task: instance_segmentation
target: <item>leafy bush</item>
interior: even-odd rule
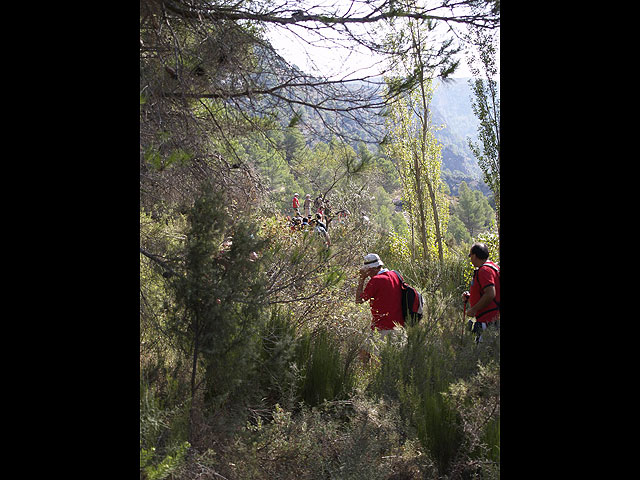
[[[252,354],[256,349],[264,304],[264,280],[261,274],[261,263],[251,254],[261,251],[266,242],[258,236],[256,226],[246,221],[232,221],[224,205],[222,193],[213,191],[211,185],[204,185],[201,193],[188,213],[188,221],[184,251],[173,269],[181,273],[171,277],[170,282],[176,300],[171,319],[171,333],[180,347],[192,357],[191,390],[195,396],[198,385],[202,383],[205,391],[205,401],[213,409],[251,392],[248,382],[253,366],[251,362]]]
[[[190,446],[189,442],[183,442],[175,451],[172,455],[167,455],[157,464],[151,463],[155,454],[155,449],[153,446],[150,450],[140,449],[140,461],[141,477],[150,480],[161,480],[166,478],[180,467],[184,459],[186,453]]]
[[[436,314],[440,316],[436,324],[432,308],[416,326],[407,326],[404,336],[394,342],[388,340],[380,350],[380,364],[369,385],[368,393],[376,398],[383,398],[399,403],[401,416],[407,421],[414,435],[419,439],[441,476],[448,475],[459,466],[461,455],[466,458],[471,455],[469,448],[473,450],[476,459],[494,458],[499,448],[499,423],[497,433],[494,425],[482,431],[486,434],[485,442],[493,447],[490,451],[478,451],[479,440],[469,437],[468,425],[471,420],[461,406],[462,400],[456,403],[451,400],[450,389],[465,378],[472,378],[471,384],[479,391],[482,385],[490,385],[500,375],[493,369],[487,370],[483,365],[499,363],[499,339],[488,335],[487,342],[479,348],[474,345],[472,335],[464,331],[461,319],[452,314],[456,309],[446,308]]]
[[[370,393],[399,401],[401,414],[407,419],[421,443],[426,448],[441,474],[445,474],[456,453],[460,439],[460,430],[455,412],[449,406],[442,395],[452,380],[449,365],[455,358],[452,351],[429,335],[429,330],[426,324],[421,322],[415,326],[406,328],[406,340],[399,345],[387,342],[381,350],[380,367],[370,386]]]

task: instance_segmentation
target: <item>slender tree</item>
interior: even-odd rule
[[[431,248],[437,248],[439,260],[443,261],[445,248],[443,237],[448,219],[448,203],[444,194],[444,186],[440,175],[441,169],[441,146],[435,137],[433,127],[430,122],[430,112],[428,107],[432,92],[430,79],[426,79],[421,83],[420,88],[405,96],[403,102],[395,102],[390,110],[389,119],[390,140],[385,145],[385,150],[396,163],[403,187],[403,193],[409,214],[412,233],[417,230],[425,259],[429,259]]]
[[[433,95],[432,78],[434,74],[430,61],[434,58],[449,58],[457,49],[447,42],[438,53],[434,52],[429,40],[433,36],[436,25],[433,21],[427,20],[424,25],[412,19],[407,19],[402,25],[402,29],[406,34],[406,39],[410,47],[407,54],[396,67],[403,75],[389,80],[389,94],[402,86],[410,86],[410,93],[403,96],[401,101],[394,102],[390,110],[388,126],[391,133],[388,148],[389,155],[396,158],[411,218],[415,217],[423,253],[428,258],[431,244],[436,246],[440,263],[444,258],[444,237],[448,215],[448,203],[444,195],[443,183],[440,175],[442,159],[441,154],[441,146],[435,138],[430,109],[430,103]],[[414,230],[414,225],[412,220],[412,237]]]

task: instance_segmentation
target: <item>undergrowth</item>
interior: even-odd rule
[[[221,330],[212,329],[210,343],[202,343],[201,357],[194,356],[189,341],[175,342],[168,325],[173,310],[158,299],[171,300],[170,283],[163,283],[162,271],[144,264],[144,320],[141,324],[140,479],[307,479],[374,480],[499,478],[500,446],[500,336],[489,331],[478,346],[466,328],[460,296],[470,267],[464,255],[450,255],[442,266],[421,267],[402,254],[384,249],[384,238],[368,246],[378,245],[388,268],[399,270],[426,297],[423,320],[379,344],[379,356],[364,364],[358,354],[368,336],[368,310],[352,301],[358,271],[350,257],[331,250],[322,257],[324,271],[295,283],[286,268],[291,251],[270,246],[271,270],[264,271],[250,263],[247,278],[264,280],[267,289],[278,289],[278,302],[242,316],[252,341],[220,343],[216,336]],[[202,289],[201,296],[215,295],[211,312],[234,328],[232,310],[216,306],[221,294]],[[313,262],[314,248],[296,253],[298,262]],[[190,329],[200,324],[177,324],[184,339],[189,340]],[[306,295],[322,281],[322,295]],[[234,355],[218,354],[211,346],[229,349]],[[310,297],[305,301],[291,301],[287,295]],[[205,271],[201,277],[209,281],[213,277]],[[230,288],[229,302],[236,301]]]

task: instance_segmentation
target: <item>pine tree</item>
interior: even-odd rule
[[[489,226],[493,218],[493,211],[486,197],[478,190],[471,190],[463,180],[459,187],[459,200],[454,210],[455,215],[462,221],[472,237],[476,235],[482,230]]]
[[[172,325],[173,333],[184,351],[190,352],[192,360],[191,373],[191,392],[192,398],[203,385],[206,400],[215,401],[232,396],[242,383],[243,375],[249,373],[246,364],[250,356],[247,352],[257,340],[256,333],[260,326],[259,321],[265,302],[264,283],[259,274],[260,264],[253,252],[259,252],[265,243],[257,235],[255,226],[241,220],[233,221],[226,211],[223,194],[206,186],[188,214],[188,228],[182,261],[176,263],[174,270],[180,273],[173,277],[172,284],[176,302]]]

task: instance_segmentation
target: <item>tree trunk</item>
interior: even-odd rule
[[[436,198],[432,183],[429,177],[429,172],[425,170],[425,178],[431,202],[435,227],[435,240],[438,247],[438,252],[440,263],[443,263],[443,256],[442,237],[440,233],[440,225]],[[423,164],[427,165],[426,158],[427,136],[429,129],[429,105],[427,101],[427,95],[424,88],[424,80],[421,78],[420,86],[423,105],[422,132],[422,148]]]
[[[420,238],[423,249],[424,258],[428,261],[430,258],[426,234],[426,217],[422,184],[420,163],[417,152],[414,152],[414,174],[416,182],[416,190],[418,202],[418,209],[420,224]]]

